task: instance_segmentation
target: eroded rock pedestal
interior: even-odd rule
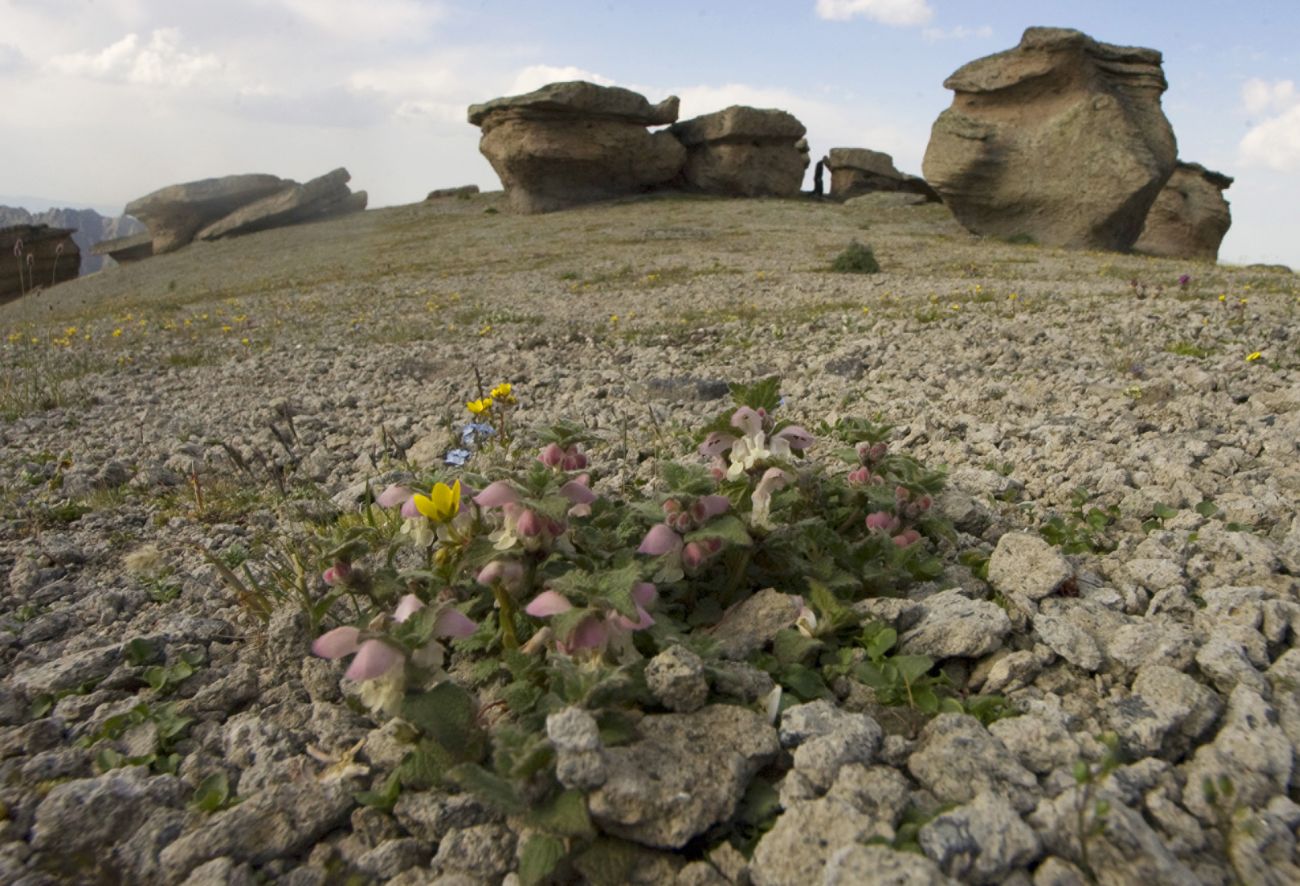
[[[802,139],[807,129],[792,115],[782,110],[732,106],[725,109],[675,124],[670,131],[688,150],[682,174],[685,185],[692,190],[731,196],[793,196],[798,194],[809,160],[807,143]]]
[[[1173,174],[1158,196],[1147,217],[1142,233],[1134,247],[1137,251],[1164,257],[1216,261],[1220,244],[1231,223],[1230,207],[1222,193],[1234,182],[1232,178],[1194,163],[1179,162]]]
[[[524,213],[545,212],[608,198],[644,192],[675,178],[686,160],[686,150],[668,131],[650,132],[646,127],[672,124],[677,118],[679,100],[674,95],[655,105],[631,90],[576,81],[550,84],[529,94],[495,99],[469,108],[468,121],[482,129],[480,149],[500,178],[513,209]]]
[[[873,192],[898,192],[922,195],[929,201],[939,201],[939,196],[922,178],[902,173],[895,167],[892,156],[886,153],[862,148],[832,148],[825,159],[826,167],[831,173],[830,195],[832,199],[843,200]]]
[[[970,62],[951,75],[943,85],[955,92],[953,104],[935,121],[923,165],[924,176],[963,225],[975,233],[1005,237],[1028,237],[1042,244],[1075,248],[1128,250],[1138,238],[1149,209],[1174,170],[1177,151],[1173,132],[1161,109],[1160,96],[1167,87],[1159,51],[1101,43],[1076,30],[1030,27],[1016,48]]]

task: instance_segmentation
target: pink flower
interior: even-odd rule
[[[535,617],[546,617],[566,612],[572,609],[572,605],[563,595],[551,590],[545,590],[525,607],[525,612]]]
[[[322,580],[328,585],[333,587],[344,584],[348,581],[352,571],[350,563],[339,561],[334,564],[323,571],[322,576]]]
[[[733,446],[737,438],[732,435],[716,431],[711,433],[699,447],[700,454],[710,457],[720,457]]]
[[[372,637],[362,640],[362,633],[357,627],[343,626],[327,632],[313,641],[312,652],[331,661],[355,653],[354,659],[345,673],[347,679],[357,681],[376,679],[386,674],[405,659],[405,653],[385,638]],[[463,637],[473,633],[477,628],[476,624],[458,611],[449,607],[439,614],[433,625],[432,634],[434,638]],[[404,622],[426,605],[414,595],[409,594],[401,598],[393,615],[395,622]]]
[[[773,437],[785,440],[791,450],[800,451],[809,447],[815,442],[815,438],[802,427],[795,425],[790,425],[777,432]]]
[[[747,406],[741,406],[731,417],[730,424],[741,431],[743,435],[750,436],[762,433],[763,427],[763,416],[758,412]]]
[[[878,511],[870,514],[866,517],[865,524],[867,529],[874,532],[890,533],[896,530],[899,526],[899,522],[895,516],[891,513],[886,511]]]
[[[681,550],[683,543],[682,538],[665,523],[660,523],[652,527],[647,533],[638,549],[638,552],[655,556],[660,556]]]
[[[524,569],[522,564],[513,560],[492,560],[481,569],[476,577],[478,583],[490,587],[498,582],[508,590],[517,590],[522,584],[524,577]]]
[[[518,517],[515,528],[518,536],[525,539],[535,538],[545,531],[545,526],[541,517],[534,510],[526,509]]]
[[[507,504],[516,503],[520,500],[520,496],[511,484],[506,481],[496,481],[487,486],[484,490],[474,497],[473,501],[481,507],[490,508],[501,507]]]
[[[718,495],[706,495],[696,500],[691,509],[691,516],[697,524],[702,524],[714,517],[725,513],[730,507],[730,501],[726,496]]]
[[[389,508],[404,504],[411,499],[413,495],[413,491],[407,487],[395,484],[390,485],[382,491],[376,499],[376,503],[382,507]]]
[[[865,485],[871,480],[871,472],[867,467],[863,466],[849,472],[847,476],[847,482],[851,485]]]
[[[547,467],[555,468],[560,466],[564,458],[565,452],[556,442],[551,442],[543,449],[537,459]]]
[[[892,537],[893,543],[900,547],[907,547],[915,543],[920,540],[921,536],[917,530],[910,528]]]

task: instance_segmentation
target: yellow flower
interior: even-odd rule
[[[1254,362],[1262,358],[1262,352],[1257,351],[1253,352],[1246,356],[1245,360],[1248,362]]]
[[[76,326],[70,326],[65,329],[65,337],[70,337],[76,334],[78,330]]]
[[[250,339],[246,337],[241,339],[241,344],[246,347],[250,345]]]
[[[507,382],[499,384],[491,390],[490,395],[492,399],[497,399],[509,402],[512,398],[512,384]]]
[[[223,333],[227,333],[232,331],[232,327],[229,325],[224,325],[220,328]]]
[[[466,406],[473,415],[480,415],[491,408],[493,401],[491,397],[487,397],[480,399],[466,402]]]
[[[412,498],[418,511],[432,522],[441,524],[451,521],[458,513],[460,508],[461,490],[459,479],[450,487],[441,482],[434,484],[428,497],[417,493]]]
[[[1218,297],[1218,301],[1222,303],[1227,301],[1226,300],[1226,294],[1220,294]]]
[[[122,336],[123,332],[122,328],[118,327],[113,330],[112,335],[115,338],[119,338]]]

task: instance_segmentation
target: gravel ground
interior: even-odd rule
[[[942,506],[961,532],[946,576],[881,614],[966,689],[1002,693],[1020,715],[985,726],[958,713],[918,722],[863,713],[852,697],[784,716],[769,753],[736,745],[747,764],[784,766],[780,817],[750,859],[693,841],[681,852],[646,852],[636,877],[645,882],[849,883],[893,871],[899,882],[1082,883],[1085,861],[1103,883],[1290,883],[1300,880],[1295,754],[1300,747],[1300,516],[1300,278],[1283,268],[1218,266],[1004,243],[967,235],[940,206],[905,206],[887,197],[835,203],[662,197],[517,218],[492,194],[400,207],[185,249],[0,305],[0,881],[11,882],[255,882],[499,882],[514,879],[516,829],[464,796],[405,796],[391,815],[356,805],[351,794],[392,763],[393,732],[342,704],[336,667],[312,658],[292,609],[260,624],[231,594],[198,549],[236,561],[287,525],[406,459],[427,463],[447,450],[477,383],[513,382],[520,426],[569,417],[602,436],[592,453],[612,486],[648,483],[659,455],[688,452],[690,430],[724,407],[725,383],[781,374],[788,418],[810,425],[842,414],[877,415],[895,426],[895,447],[950,471]],[[675,717],[709,722],[720,747],[755,730],[715,705],[693,714],[662,714],[661,749],[674,746]],[[224,771],[240,804],[208,814],[189,804],[200,780]],[[829,261],[854,238],[874,247],[882,273],[828,274]],[[1094,787],[1075,784],[1074,765],[1103,759],[1102,733],[1117,734],[1122,765]],[[687,750],[696,798],[734,804],[745,785],[718,786]],[[158,689],[148,683],[145,648],[195,673]],[[909,809],[925,812],[918,854],[893,851]],[[126,758],[177,755],[164,764],[104,767],[102,746]],[[961,552],[989,558],[987,583],[957,561]],[[1077,834],[1082,820],[1095,833],[1082,859]],[[1093,508],[1100,544],[1088,543],[1085,513]],[[80,739],[106,733],[117,737],[92,751]],[[1232,793],[1207,800],[1206,779]],[[1067,556],[1043,539],[1079,543]]]

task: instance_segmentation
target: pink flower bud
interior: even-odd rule
[[[548,590],[542,592],[525,607],[525,612],[534,617],[546,617],[566,612],[573,608],[571,603],[562,595],[554,591]]]
[[[692,518],[699,524],[705,523],[710,519],[726,512],[730,507],[730,501],[726,496],[718,495],[706,495],[696,500],[691,509]]]
[[[683,512],[673,516],[668,522],[677,532],[684,533],[689,532],[693,527],[693,522],[689,513]]]
[[[663,514],[670,516],[677,514],[682,510],[682,504],[677,499],[666,499],[662,505]]]
[[[516,503],[519,499],[519,495],[511,484],[504,480],[493,482],[488,486],[473,499],[476,504],[486,508],[501,507],[510,503]]]
[[[512,560],[492,560],[481,569],[476,577],[476,581],[480,584],[488,586],[498,583],[510,590],[516,590],[522,582],[524,577],[524,568],[519,562]]]
[[[565,456],[564,450],[556,443],[553,442],[548,444],[543,449],[537,459],[546,466],[553,468],[560,466]]]
[[[682,562],[688,569],[696,569],[708,559],[708,554],[704,547],[698,542],[689,542],[684,547],[682,553]]]
[[[887,533],[892,532],[898,528],[899,523],[896,517],[888,511],[878,511],[872,513],[867,516],[865,521],[866,527],[869,531]]]
[[[375,500],[380,507],[389,508],[404,504],[412,498],[412,490],[404,486],[393,484],[385,488]]]
[[[664,522],[650,528],[638,549],[639,553],[648,554],[652,556],[659,556],[680,549],[682,545],[681,537]]]
[[[522,511],[516,523],[516,533],[523,538],[533,538],[541,534],[545,528],[543,521],[532,509]]]
[[[870,470],[867,467],[863,466],[849,472],[847,476],[847,482],[851,485],[865,485],[871,478]]]
[[[588,464],[587,456],[581,452],[577,444],[574,444],[567,449],[562,460],[561,465],[564,470],[581,470],[586,468]]]
[[[351,575],[352,569],[349,563],[342,561],[338,561],[323,571],[322,578],[325,583],[330,586],[338,586],[346,583]]]
[[[910,500],[911,494],[909,490],[902,486],[896,486],[894,493],[896,501],[903,502]]]
[[[893,543],[900,547],[908,547],[921,539],[920,533],[914,529],[907,529],[892,538]]]
[[[933,501],[930,495],[925,495],[916,501],[916,505],[921,512],[926,512],[932,507]]]

